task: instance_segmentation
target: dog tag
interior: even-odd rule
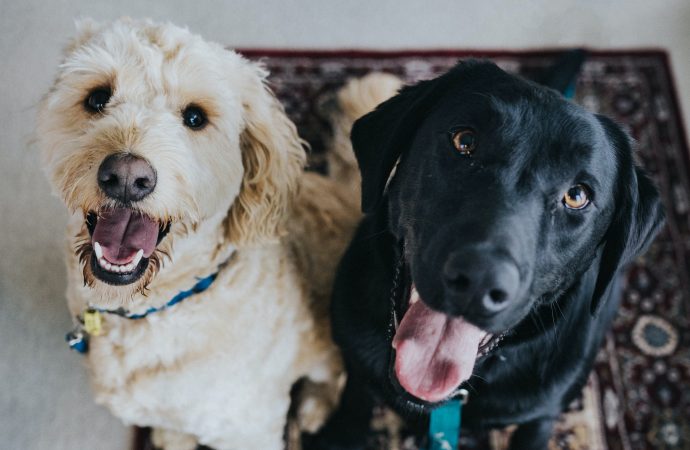
[[[83,332],[79,326],[65,336],[65,338],[70,348],[78,352],[83,354],[88,352],[88,335]]]
[[[84,328],[86,332],[90,335],[95,336],[99,336],[102,332],[102,317],[99,311],[93,309],[89,309],[83,313],[84,324]]]

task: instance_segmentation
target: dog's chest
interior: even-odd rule
[[[105,335],[92,338],[89,360],[97,401],[105,404],[124,420],[131,423],[185,427],[191,411],[197,410],[204,416],[228,416],[228,410],[245,411],[257,404],[275,397],[283,390],[287,392],[296,375],[295,361],[302,334],[309,326],[299,286],[287,278],[280,284],[256,286],[250,289],[227,285],[220,279],[213,288],[170,309],[139,320],[131,320],[113,316],[106,317]]]

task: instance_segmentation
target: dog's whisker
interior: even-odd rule
[[[479,375],[475,373],[473,373],[472,377],[477,378],[485,382],[487,381],[486,379]]]
[[[359,241],[364,241],[371,240],[375,238],[386,234],[387,233],[384,229],[383,231],[373,233],[367,234],[369,235],[363,236],[358,238]]]
[[[557,299],[553,302],[556,306],[556,307],[561,314],[561,316],[564,320],[565,318],[565,314],[564,314],[560,304],[558,301],[558,299]]]

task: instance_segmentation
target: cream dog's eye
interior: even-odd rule
[[[205,115],[202,109],[196,106],[192,105],[187,107],[182,114],[184,125],[192,129],[200,129],[206,124],[207,120]]]
[[[102,112],[111,97],[111,92],[109,88],[104,88],[100,87],[102,88],[97,88],[90,92],[88,96],[85,101],[85,108],[91,112]]]
[[[563,203],[566,208],[571,209],[578,210],[583,209],[590,204],[590,197],[589,190],[586,185],[580,184],[576,184],[578,185],[571,186],[566,193],[563,198]]]

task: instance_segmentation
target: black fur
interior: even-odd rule
[[[557,92],[508,74],[489,62],[470,61],[461,63],[441,77],[409,87],[355,123],[351,136],[362,175],[362,205],[366,215],[340,265],[334,289],[332,312],[334,338],[343,351],[349,375],[342,405],[319,434],[307,440],[306,448],[363,448],[375,394],[409,418],[423,422],[425,415],[433,406],[401,390],[391,372],[391,296],[403,299],[413,282],[425,304],[434,309],[466,320],[494,334],[508,332],[496,349],[476,362],[473,376],[464,384],[471,394],[463,413],[463,425],[479,429],[519,424],[510,448],[546,449],[554,421],[584,385],[604,336],[617,310],[619,299],[618,274],[621,268],[647,247],[664,220],[657,189],[634,163],[629,137],[614,123],[564,100]],[[489,312],[476,297],[451,284],[455,271],[470,271],[476,268],[499,278],[504,266],[517,271],[520,277],[503,310]],[[562,203],[563,193],[578,182],[590,186],[592,203],[583,210],[567,210]],[[470,157],[455,150],[451,138],[455,130],[467,128],[475,131],[478,145]],[[397,168],[387,188],[387,183],[398,158]],[[394,275],[402,261],[402,275]]]

